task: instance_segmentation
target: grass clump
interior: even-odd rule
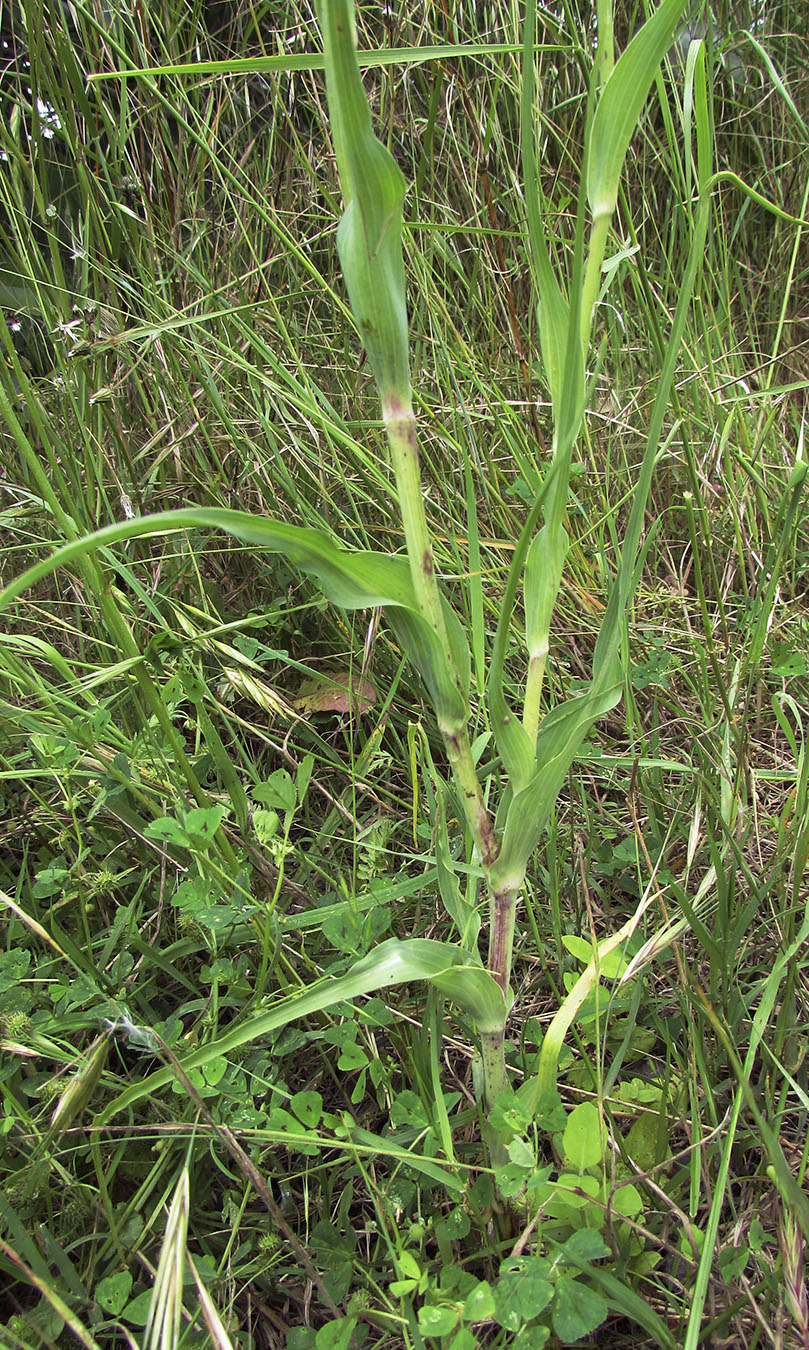
[[[802,511],[804,359],[801,308],[807,36],[800,8],[744,15],[663,64],[645,109],[621,96],[601,152],[614,36],[617,75],[636,20],[601,5],[598,40],[573,6],[541,16],[434,9],[355,15],[375,152],[395,189],[360,265],[386,269],[405,296],[408,327],[391,373],[361,307],[376,274],[347,290],[369,357],[363,364],[334,250],[334,223],[356,189],[319,54],[338,6],[273,13],[272,46],[261,13],[236,6],[131,16],[24,3],[9,10],[0,167],[1,437],[5,627],[0,643],[3,949],[0,960],[5,1167],[0,1257],[8,1344],[189,1345],[369,1346],[802,1344],[805,1178],[806,532]],[[568,709],[589,709],[546,762],[536,757]],[[624,177],[596,171],[628,143]],[[495,918],[488,970],[478,950],[489,913]]]

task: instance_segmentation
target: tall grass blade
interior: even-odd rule
[[[183,1297],[183,1281],[186,1257],[186,1244],[190,1206],[188,1170],[186,1166],[182,1171],[170,1206],[143,1339],[144,1350],[175,1350],[179,1342]]]
[[[520,128],[523,186],[531,265],[538,303],[541,352],[551,394],[555,424],[559,424],[563,386],[564,356],[567,343],[569,308],[553,269],[541,212],[534,125],[536,24],[537,10],[536,0],[527,0],[523,29],[522,62],[522,83],[520,99]]]
[[[12,1265],[20,1271],[27,1285],[37,1290],[42,1298],[62,1321],[78,1343],[86,1350],[101,1350],[100,1345],[53,1286],[51,1279],[40,1278],[20,1257],[14,1249],[0,1237],[0,1251]],[[38,1336],[39,1344],[43,1343]]]

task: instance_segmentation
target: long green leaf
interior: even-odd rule
[[[426,980],[474,1019],[480,1032],[493,1032],[503,1028],[507,1008],[503,994],[493,977],[480,965],[472,965],[470,953],[452,944],[426,939],[391,940],[381,944],[341,976],[324,980],[289,997],[273,1008],[256,1014],[181,1060],[185,1072],[200,1068],[246,1044],[255,1042],[292,1022],[334,1006],[395,985]],[[97,1118],[100,1126],[172,1081],[175,1074],[168,1066],[135,1083],[113,1100]]]
[[[545,476],[518,538],[506,579],[490,661],[487,688],[487,698],[495,740],[514,791],[524,787],[533,776],[535,761],[535,744],[506,700],[504,692],[504,670],[512,615],[514,611],[519,583],[534,533],[549,494],[556,490],[562,466],[556,458]]]
[[[155,76],[232,76],[240,74],[255,74],[319,71],[325,69],[325,59],[320,53],[284,53],[279,55],[170,64],[120,70],[93,72],[88,78],[91,83]],[[431,62],[445,63],[453,59],[480,57],[499,64],[499,58],[520,51],[519,44],[477,41],[466,43],[408,46],[357,51],[357,58],[361,69],[398,66],[408,67]],[[559,42],[540,46],[537,50],[548,50],[557,53],[566,49]]]
[[[508,806],[502,851],[492,871],[492,884],[498,888],[520,885],[523,869],[545,826],[550,810],[590,726],[619,701],[621,690],[620,643],[623,623],[638,580],[638,554],[652,477],[660,450],[662,430],[680,345],[699,270],[703,260],[710,213],[710,141],[704,136],[700,168],[700,200],[685,270],[650,419],[648,436],[615,580],[598,637],[593,662],[593,680],[587,693],[551,711],[542,722],[537,743],[537,772],[524,790],[516,794]],[[697,85],[699,123],[707,122],[705,77]]]
[[[465,721],[470,673],[469,649],[459,622],[447,606],[445,617],[455,669],[450,669],[438,636],[419,613],[407,560],[369,551],[347,552],[337,547],[325,533],[241,512],[216,508],[189,508],[140,517],[109,526],[62,546],[47,558],[28,569],[0,592],[0,613],[45,576],[96,551],[132,538],[183,530],[218,529],[246,544],[283,554],[289,562],[316,578],[328,600],[345,609],[384,607],[396,634],[427,685],[439,718],[453,726]]]
[[[95,551],[133,538],[209,528],[221,530],[244,543],[283,554],[291,563],[316,576],[328,598],[345,609],[393,604],[412,609],[415,603],[406,560],[366,551],[346,553],[319,531],[224,508],[188,508],[152,514],[109,525],[60,547],[45,559],[27,569],[0,591],[0,613],[32,586],[60,567],[69,565]]]
[[[590,727],[619,701],[622,686],[619,654],[622,625],[638,579],[637,560],[640,537],[679,343],[694,284],[697,259],[692,250],[655,403],[650,430],[618,570],[597,641],[590,689],[586,694],[553,710],[542,722],[537,743],[536,770],[530,780],[508,803],[501,853],[491,873],[492,885],[499,889],[519,885],[530,855],[540,838],[557,795]],[[653,79],[683,9],[682,0],[665,0],[628,46],[605,85],[592,122],[588,162],[588,195],[593,216],[612,214],[626,151]],[[573,443],[575,415],[571,420],[564,441]],[[568,361],[578,352],[569,333]],[[575,382],[568,367],[565,381],[572,394]],[[565,414],[573,411],[570,400],[563,396]]]
[[[354,41],[353,0],[321,0],[319,11],[324,47],[329,114],[345,208],[337,236],[338,251],[354,317],[357,321],[383,403],[391,396],[410,401],[409,347],[405,283],[402,249],[402,216],[406,185],[404,176],[387,148],[374,136],[368,104],[361,80]]]
[[[603,683],[594,681],[588,692],[555,708],[543,720],[538,735],[535,773],[527,786],[515,794],[508,806],[500,855],[490,871],[490,884],[493,890],[512,890],[521,886],[527,863],[545,828],[553,806],[586,735],[595,722],[619,702],[622,688],[621,683]]]
[[[630,42],[613,69],[600,96],[593,120],[588,151],[587,178],[587,195],[593,218],[611,217],[615,207],[625,157],[659,66],[669,46],[686,4],[686,0],[664,0]]]

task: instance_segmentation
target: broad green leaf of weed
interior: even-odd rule
[[[586,966],[593,959],[594,951],[592,943],[576,935],[562,935],[562,942],[566,949]],[[600,975],[608,979],[618,979],[629,964],[618,949],[606,954],[603,960],[599,964]]]
[[[522,1328],[519,1335],[519,1342],[520,1350],[544,1350],[551,1334],[551,1328],[541,1323],[533,1323]]]
[[[546,1308],[554,1296],[554,1286],[550,1279],[551,1263],[542,1257],[519,1258],[514,1269],[508,1269],[500,1275],[494,1287],[495,1307],[495,1318],[504,1329],[517,1331],[521,1323],[530,1321]]]
[[[183,827],[193,847],[200,849],[206,849],[212,844],[220,825],[226,814],[225,808],[221,806],[196,807],[186,813],[183,823]]]
[[[12,948],[0,954],[0,993],[13,988],[24,978],[31,961],[31,952],[27,949]]]
[[[228,1067],[228,1062],[223,1056],[206,1063],[205,1069],[193,1069],[188,1073],[189,1080],[196,1091],[203,1099],[218,1095],[218,1086]],[[182,1083],[176,1080],[173,1084],[173,1091],[176,1096],[184,1096],[186,1091]]]
[[[750,1255],[750,1250],[746,1245],[725,1248],[720,1254],[719,1263],[723,1278],[729,1282],[740,1278],[746,1268]]]
[[[287,1336],[286,1343],[286,1350],[316,1350],[316,1331],[312,1328],[307,1328],[299,1327],[297,1328],[291,1328]]]
[[[593,1229],[579,1229],[566,1240],[560,1250],[562,1255],[568,1259],[575,1259],[576,1263],[595,1261],[610,1255],[610,1250],[601,1234]]]
[[[316,1334],[314,1343],[317,1350],[349,1350],[353,1333],[357,1323],[356,1317],[341,1317],[321,1327]]]
[[[474,1335],[468,1328],[460,1327],[456,1332],[451,1343],[453,1350],[478,1350],[478,1342]]]
[[[641,1214],[643,1207],[643,1200],[637,1188],[633,1184],[618,1186],[611,1197],[610,1204],[612,1212],[627,1218],[633,1218]]]
[[[422,1271],[418,1262],[411,1252],[406,1250],[399,1253],[396,1259],[397,1269],[401,1280],[407,1281],[411,1281],[416,1285],[420,1280],[422,1275]]]
[[[291,811],[295,809],[297,798],[296,786],[287,770],[282,768],[275,771],[268,779],[252,788],[251,793],[254,800],[271,809],[279,811]]]
[[[355,1023],[349,1021],[329,1028],[322,1034],[325,1042],[339,1048],[338,1067],[344,1072],[354,1072],[367,1067],[369,1061],[365,1051],[357,1043],[357,1028]]]
[[[108,1315],[117,1316],[121,1314],[125,1307],[131,1291],[134,1277],[127,1271],[120,1271],[114,1275],[102,1278],[95,1287],[95,1298],[100,1308]]]
[[[468,1236],[471,1228],[471,1220],[465,1209],[459,1205],[450,1211],[442,1222],[445,1234],[452,1241],[461,1241]]]
[[[463,1309],[463,1319],[470,1322],[489,1320],[494,1316],[496,1307],[494,1293],[488,1281],[482,1280],[473,1288],[465,1298]]]
[[[144,832],[147,837],[167,843],[182,847],[188,847],[189,841],[188,835],[179,821],[171,817],[161,817],[148,824]]]
[[[548,1216],[564,1220],[570,1224],[582,1222],[581,1212],[586,1211],[587,1217],[598,1223],[603,1222],[601,1211],[591,1205],[590,1201],[600,1198],[601,1183],[595,1176],[585,1173],[561,1172],[556,1179],[537,1189],[534,1193],[537,1199],[544,1196],[545,1211]]]
[[[508,1152],[511,1163],[520,1168],[529,1169],[535,1165],[536,1157],[534,1148],[523,1138],[517,1137],[508,1142]]]
[[[758,1254],[763,1251],[769,1246],[773,1246],[775,1242],[773,1235],[765,1229],[759,1218],[754,1218],[750,1226],[749,1235],[751,1249]]]
[[[425,1335],[437,1337],[448,1335],[454,1330],[458,1322],[458,1310],[452,1307],[428,1304],[421,1307],[418,1311],[418,1318],[419,1330]]]
[[[322,930],[325,937],[336,949],[357,956],[364,956],[369,950],[376,939],[390,928],[390,906],[378,906],[365,913],[358,912],[355,908],[347,904],[340,912],[330,915],[324,920]]]
[[[266,1127],[281,1134],[294,1135],[299,1132],[299,1123],[292,1114],[282,1107],[274,1105],[266,1115]]]
[[[350,1286],[353,1271],[356,1240],[352,1233],[341,1234],[337,1228],[326,1220],[320,1220],[312,1231],[310,1242],[320,1268],[326,1272],[326,1283],[333,1298],[338,1303],[344,1298]]]
[[[143,1327],[147,1324],[152,1297],[151,1291],[147,1290],[140,1293],[126,1306],[121,1314],[124,1320],[135,1326]]]
[[[215,906],[217,899],[221,897],[218,887],[201,876],[187,878],[179,884],[171,897],[171,903],[183,912],[200,922],[204,922],[206,917]]]
[[[601,1162],[604,1153],[605,1139],[604,1125],[597,1107],[591,1102],[582,1102],[571,1112],[564,1130],[563,1141],[565,1156],[572,1165],[581,1171],[594,1166]]]
[[[252,825],[255,836],[260,844],[266,846],[278,835],[281,825],[277,811],[256,807],[252,814]]]
[[[343,1046],[338,1059],[338,1067],[341,1071],[351,1073],[367,1067],[368,1063],[368,1057],[363,1048],[348,1040]]]
[[[289,1104],[292,1112],[308,1128],[315,1128],[320,1120],[323,1109],[323,1100],[320,1093],[312,1090],[305,1090],[295,1093],[292,1097]]]
[[[38,899],[46,899],[61,893],[64,889],[70,877],[70,870],[55,864],[37,871],[35,880],[32,890],[33,898]]]
[[[663,1157],[661,1157],[661,1142],[660,1119],[657,1113],[645,1111],[632,1124],[624,1142],[624,1146],[628,1155],[642,1172],[651,1171],[662,1162],[669,1150],[664,1134],[663,1139],[664,1144]]]
[[[396,1095],[391,1105],[390,1116],[391,1124],[395,1126],[405,1126],[420,1130],[429,1127],[430,1122],[423,1102],[420,1096],[410,1089],[404,1089]]]
[[[523,1102],[519,1096],[510,1090],[506,1090],[498,1096],[489,1111],[488,1122],[495,1131],[506,1138],[525,1134],[530,1127],[532,1120],[532,1114],[530,1106]]]
[[[567,1120],[567,1114],[558,1089],[554,1086],[551,1090],[544,1093],[537,1103],[535,1115],[536,1127],[543,1132],[552,1134],[562,1131],[565,1127]],[[528,1104],[533,1100],[534,1084],[529,1080],[523,1085],[518,1096],[524,1093],[523,1099],[526,1111],[530,1109]]]
[[[518,1195],[526,1187],[526,1169],[519,1164],[508,1163],[495,1168],[495,1178],[498,1194],[506,1200]]]
[[[553,1329],[563,1345],[568,1345],[590,1334],[600,1326],[608,1315],[609,1307],[605,1299],[577,1278],[562,1273],[556,1281],[552,1312]]]

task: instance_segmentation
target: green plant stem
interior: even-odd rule
[[[549,642],[546,634],[544,648],[530,652],[523,711],[523,726],[535,744],[537,738],[541,709],[541,696],[549,651]]]
[[[505,1041],[505,1028],[495,1031],[480,1034],[481,1054],[483,1068],[485,1105],[490,1108],[499,1094],[508,1088],[508,1081],[505,1063],[504,1049]]]
[[[436,575],[432,541],[426,517],[420,472],[416,423],[410,401],[389,395],[383,399],[383,414],[389,442],[413,585],[420,612],[439,638],[450,669],[455,672],[457,687],[467,700],[451,653]],[[459,792],[465,818],[488,881],[488,874],[499,853],[500,843],[482,793],[465,724],[449,724],[439,717],[439,725],[455,783]],[[506,996],[509,989],[517,891],[496,891],[488,884],[490,899],[489,970]],[[480,1033],[485,1099],[488,1108],[508,1085],[505,1057],[505,1024],[493,1032]]]
[[[413,586],[420,612],[439,638],[449,670],[453,670],[458,689],[466,699],[451,651],[436,576],[432,541],[426,518],[420,473],[416,422],[410,401],[389,394],[383,401],[383,415],[389,442]],[[499,844],[492,819],[484,801],[474,762],[466,726],[439,719],[439,727],[444,741],[454,780],[458,788],[466,821],[485,870],[493,864],[499,852]]]
[[[490,887],[490,923],[488,968],[506,995],[511,975],[513,941],[516,913],[516,908],[520,887],[497,891]]]
[[[454,670],[435,571],[435,564],[431,538],[424,510],[416,422],[410,401],[390,395],[383,402],[383,415],[389,442],[413,585],[420,612],[439,637],[449,666]],[[460,678],[456,676],[457,687],[461,689]]]
[[[598,297],[601,280],[601,272],[613,212],[605,212],[595,217],[591,227],[588,253],[582,289],[580,319],[580,331],[583,352],[587,352],[589,345],[593,313]]]

